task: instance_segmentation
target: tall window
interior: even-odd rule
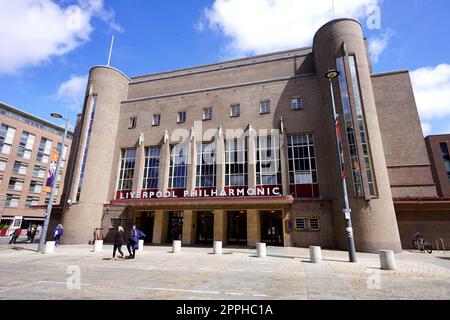
[[[302,110],[303,108],[303,101],[301,97],[291,98],[291,104],[292,110]]]
[[[209,108],[204,108],[203,111],[203,120],[211,120],[213,116],[213,108],[211,107],[207,107]]]
[[[143,188],[145,190],[157,190],[158,188],[159,175],[160,161],[160,147],[145,147],[145,163],[144,167]]]
[[[155,114],[153,115],[152,126],[160,126],[161,116],[160,114]]]
[[[24,181],[23,179],[19,179],[17,178],[11,177],[9,183],[8,189],[14,191],[22,191],[24,183]]]
[[[25,207],[26,208],[32,208],[30,207],[35,206],[39,205],[39,198],[37,197],[29,196],[26,198]]]
[[[136,159],[136,149],[133,148],[129,149],[121,149],[121,165],[119,175],[118,188],[117,186],[118,199],[121,193],[131,192],[133,187],[133,182],[135,169]]]
[[[448,178],[449,184],[450,182],[450,156],[448,148],[447,143],[440,143],[441,154],[443,158]]]
[[[16,195],[8,194],[6,196],[5,207],[12,208],[17,208],[20,200],[20,197]]]
[[[262,114],[266,114],[270,113],[271,109],[271,107],[270,100],[265,100],[267,101],[261,101],[260,104],[260,113]]]
[[[248,144],[247,137],[242,137],[237,139],[232,139],[226,140],[225,147],[225,184],[228,189],[232,189],[234,187],[248,187],[248,153],[247,155]]]
[[[206,188],[207,189],[212,189],[216,187],[216,146],[215,141],[211,143],[198,143],[197,148],[197,155],[196,178],[196,187],[200,189]]]
[[[35,140],[35,135],[29,133],[25,131],[22,134],[18,149],[17,156],[21,157],[28,160],[31,159],[31,156]]]
[[[280,150],[279,136],[257,136],[256,155],[256,182],[257,186],[266,186],[273,190],[273,188],[278,188],[281,190],[282,185],[281,178],[281,169]]]
[[[364,157],[369,188],[371,196],[376,196],[377,194],[376,186],[374,181],[373,168],[371,157],[370,147],[367,134],[366,125],[363,112],[362,103],[358,73],[357,72],[355,55],[354,57],[353,55],[349,57],[349,62],[355,101],[356,113],[358,121],[358,126],[360,134]]]
[[[0,160],[0,172],[4,172],[6,170],[7,160],[1,159]]]
[[[2,124],[0,128],[0,149],[1,153],[6,154],[10,154],[16,130],[16,129],[4,124]]]
[[[134,117],[130,117],[129,120],[129,129],[133,129],[137,127],[137,118],[135,115]]]
[[[354,126],[352,115],[352,111],[350,101],[347,81],[345,69],[344,59],[345,58],[341,57],[337,59],[337,65],[339,72],[339,84],[341,96],[344,115],[345,126],[347,134],[348,143],[349,147],[349,151],[352,168],[353,179],[355,191],[356,196],[362,196],[363,194],[362,182],[360,168],[357,145],[356,142]]]
[[[238,104],[236,105],[232,105],[230,108],[230,115],[233,119],[234,118],[240,117],[240,105]]]
[[[49,162],[49,158],[51,153],[52,141],[46,138],[43,138],[42,136],[40,143],[38,152],[36,160],[43,163],[47,163]]]
[[[66,145],[65,144],[63,149],[62,147],[62,143],[58,143],[57,146],[56,151],[60,153],[61,155],[61,167],[62,169],[65,165],[65,162],[67,158],[67,154],[68,146]]]
[[[79,175],[77,191],[76,198],[76,202],[80,201],[81,192],[84,178],[89,148],[90,139],[93,127],[95,114],[96,105],[97,97],[95,94],[92,99],[91,108],[89,115],[88,122],[89,124],[88,131],[85,138],[84,145],[84,150],[82,158],[82,162],[80,170],[80,175]]]
[[[181,124],[181,123],[185,123],[186,121],[187,116],[186,111],[181,111],[183,112],[178,112],[178,117],[177,122]]]
[[[304,134],[302,135],[294,135],[288,137],[288,155],[290,192],[297,198],[315,198],[320,196],[319,193],[317,173],[315,151],[313,135],[309,134]]]
[[[183,196],[183,192],[186,188],[187,184],[188,156],[189,156],[188,148],[188,144],[179,144],[171,146],[170,160],[169,183],[169,189],[174,192],[176,196]]]
[[[27,164],[16,161],[15,161],[13,169],[13,173],[22,175],[26,175],[27,173],[28,166]]]

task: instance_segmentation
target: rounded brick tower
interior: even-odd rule
[[[361,26],[355,19],[337,19],[329,22],[319,29],[314,38],[313,50],[317,73],[320,81],[322,105],[324,110],[322,122],[329,138],[326,142],[329,146],[327,156],[332,183],[337,187],[329,192],[333,200],[333,207],[336,232],[336,244],[341,249],[346,249],[347,245],[343,207],[343,195],[340,179],[341,175],[337,158],[335,133],[329,83],[324,75],[331,69],[338,69],[340,75],[333,82],[337,112],[339,116],[343,144],[349,201],[352,212],[353,229],[356,251],[373,252],[384,249],[398,252],[402,250],[381,136],[372,84],[369,58]]]
[[[111,183],[110,177],[116,175],[117,169],[113,165],[116,152],[116,138],[119,121],[121,102],[127,99],[128,89],[130,79],[116,69],[105,66],[98,66],[90,69],[88,88],[80,124],[78,142],[72,151],[71,156],[73,163],[68,165],[73,169],[73,179],[67,191],[65,207],[62,218],[64,229],[63,243],[73,244],[86,243],[93,238],[94,229],[101,226],[103,207],[108,200],[110,194],[114,192],[114,187]],[[66,203],[69,199],[71,204]]]

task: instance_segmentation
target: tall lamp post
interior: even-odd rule
[[[40,239],[38,248],[38,252],[43,252],[46,240],[46,237],[50,220],[53,203],[55,197],[56,191],[56,183],[59,172],[61,165],[62,160],[62,156],[64,149],[67,134],[68,130],[68,126],[69,120],[62,117],[64,116],[57,113],[52,113],[51,115],[53,118],[65,120],[65,129],[62,144],[61,150],[59,152],[58,160],[56,169],[55,173],[55,177],[53,180],[51,188],[51,193],[49,201],[47,208],[45,220]]]
[[[350,262],[355,263],[357,262],[356,254],[353,235],[353,231],[351,219],[351,211],[349,203],[346,181],[345,165],[343,151],[342,139],[340,127],[339,122],[339,116],[336,111],[335,96],[334,98],[333,80],[339,76],[339,71],[334,69],[327,71],[325,77],[328,79],[333,109],[333,118],[335,125],[335,131],[337,143],[337,153],[338,159],[341,175],[343,194],[344,200],[344,206],[343,213],[345,217],[346,228],[348,248],[349,258]]]

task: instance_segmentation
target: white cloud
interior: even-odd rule
[[[13,74],[25,67],[39,64],[55,56],[61,56],[73,50],[89,40],[93,29],[91,22],[93,18],[99,18],[108,24],[111,29],[121,32],[121,28],[114,20],[114,12],[105,8],[103,0],[78,0],[77,5],[71,5],[67,7],[60,6],[55,0],[16,0],[12,1],[0,1],[0,74]]]
[[[381,34],[381,35],[376,37],[372,37],[369,41],[369,50],[372,57],[372,59],[374,63],[378,63],[380,57],[384,52],[387,47],[390,40],[393,35],[394,34],[392,30],[388,29]]]
[[[196,29],[200,31],[206,28],[219,31],[229,38],[228,51],[233,55],[256,54],[279,50],[301,47],[310,46],[314,35],[318,28],[328,21],[333,18],[331,0],[324,1],[298,0],[215,0],[212,6],[204,9],[201,19],[195,25]],[[378,4],[381,0],[335,0],[336,17],[348,17],[361,18],[366,17],[370,14],[368,8]]]
[[[84,76],[78,76],[72,75],[68,81],[61,83],[57,91],[56,98],[64,104],[67,109],[78,112],[82,109],[88,80],[88,75]]]
[[[435,67],[424,67],[411,72],[411,78],[419,113],[423,122],[430,122],[434,120],[439,120],[450,116],[450,64],[441,64]]]

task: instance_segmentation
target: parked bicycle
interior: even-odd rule
[[[413,238],[412,243],[414,248],[423,252],[425,251],[431,254],[433,250],[432,244],[424,239],[422,235],[419,234],[421,233],[417,233],[411,238]]]

